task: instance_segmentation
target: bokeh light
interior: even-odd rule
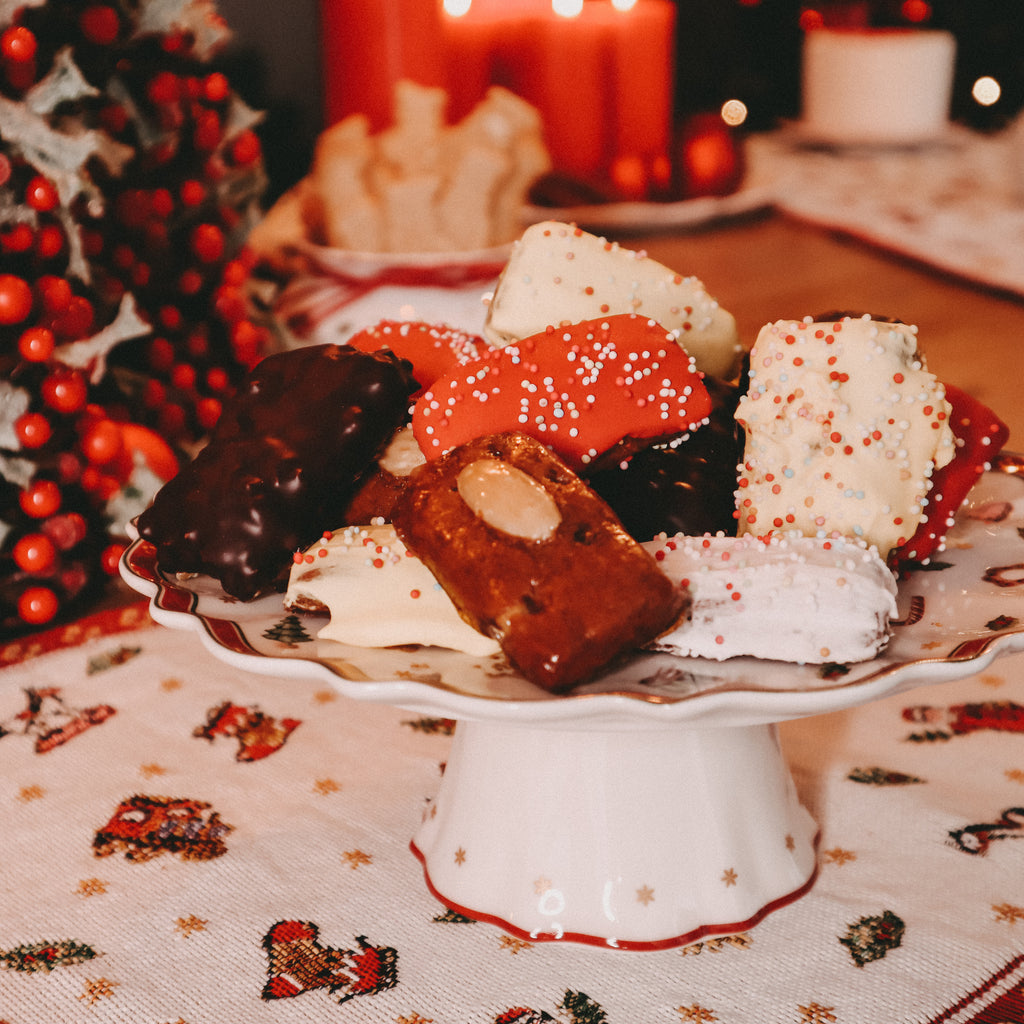
[[[999,82],[991,76],[982,76],[975,81],[972,87],[971,93],[976,102],[983,106],[991,106],[999,100],[1002,92]]]
[[[923,24],[931,19],[933,11],[932,6],[927,0],[905,0],[901,5],[901,14],[904,20],[913,24]]]
[[[748,115],[748,109],[745,103],[738,99],[734,98],[726,101],[723,105],[720,112],[723,121],[731,127],[736,127],[742,124],[746,119]]]

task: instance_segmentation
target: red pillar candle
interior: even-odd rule
[[[458,120],[470,111],[492,84],[501,85],[529,99],[522,83],[530,79],[529,68],[535,56],[531,41],[539,20],[550,13],[550,0],[440,0],[442,32],[444,38],[452,119]]]
[[[531,67],[536,80],[523,82],[523,94],[540,108],[545,129],[545,140],[556,169],[583,179],[595,180],[603,177],[611,159],[614,135],[610,121],[615,89],[612,45],[614,9],[604,0],[587,0],[572,13],[560,14],[551,9],[539,29],[537,40],[539,52]]]
[[[426,86],[446,85],[446,79],[438,0],[320,0],[320,14],[325,124],[330,125],[353,113],[367,114],[374,132],[386,127],[392,122],[394,84],[404,77]]]
[[[673,117],[675,5],[667,0],[638,0],[631,7],[620,1],[614,12],[613,26],[615,126],[614,153],[610,176],[620,193],[630,198],[642,198],[653,190],[664,189],[671,175],[669,155]]]

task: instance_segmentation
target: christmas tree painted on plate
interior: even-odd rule
[[[230,35],[212,0],[0,0],[0,639],[71,615],[116,570],[125,524],[209,431],[240,376],[266,353],[266,333],[247,315],[244,237],[259,215],[265,183],[258,114],[244,103],[216,63]]]

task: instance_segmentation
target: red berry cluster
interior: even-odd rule
[[[0,440],[0,633],[53,621],[115,569],[122,525],[107,522],[108,503],[124,491],[141,462],[162,479],[174,474],[178,454],[190,450],[214,426],[239,377],[268,351],[266,331],[249,318],[246,291],[250,268],[239,247],[265,187],[256,118],[235,96],[227,77],[199,53],[191,28],[174,23],[174,6],[48,0],[19,10],[0,32],[0,96],[18,103],[70,56],[90,88],[64,101],[48,121],[51,133],[87,130],[103,134],[120,159],[109,163],[95,156],[75,171],[85,187],[72,189],[18,140],[0,138],[0,386],[15,396],[6,440]],[[92,339],[115,324],[128,299],[150,332],[135,331],[100,354],[89,347]],[[165,11],[163,29],[139,33],[140,11]],[[0,402],[0,438],[5,426]]]

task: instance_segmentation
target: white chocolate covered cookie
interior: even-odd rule
[[[812,537],[852,536],[876,546],[883,557],[913,535],[927,501],[932,471],[951,461],[955,448],[943,386],[927,371],[917,350],[916,327],[864,317],[824,322],[780,320],[763,327],[752,350],[749,387],[735,414],[747,433],[737,495],[739,532],[763,535],[773,530],[795,529]]]
[[[680,345],[694,358],[699,371],[729,379],[738,367],[740,349],[735,319],[710,296],[699,279],[678,274],[639,251],[630,250],[566,223],[547,221],[530,226],[515,244],[489,306],[483,334],[489,343],[501,348],[539,333],[549,326],[569,325],[613,314],[632,313],[651,319],[675,335]]]

